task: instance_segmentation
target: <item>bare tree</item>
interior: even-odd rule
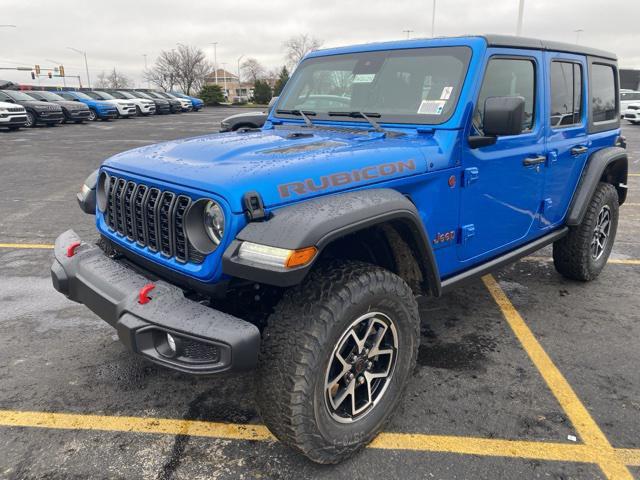
[[[211,66],[206,59],[205,53],[200,48],[179,44],[177,50],[166,51],[162,51],[158,57],[153,67],[145,72],[145,79],[166,91],[172,90],[176,86],[189,95],[192,91],[199,91],[204,83],[205,77],[211,70]]]
[[[262,78],[266,74],[266,70],[260,63],[257,59],[253,58],[248,58],[241,64],[241,69],[246,78],[247,77],[250,78],[253,83]]]
[[[104,88],[108,88],[108,76],[105,71],[103,71],[97,76],[97,80],[95,82],[95,88],[104,89]]]
[[[199,91],[204,83],[205,76],[210,72],[211,66],[207,60],[204,52],[200,48],[179,44],[177,52],[177,57],[176,82],[183,92],[189,94],[193,91]]]
[[[131,81],[128,77],[121,73],[117,72],[116,68],[114,67],[112,72],[109,74],[108,79],[109,86],[107,87],[114,89],[127,88],[131,86]]]
[[[178,55],[175,50],[169,51],[162,51],[156,60],[154,66],[144,72],[145,81],[146,80],[161,88],[166,91],[173,89],[177,82],[177,78],[179,69],[178,64],[179,64]]]
[[[128,77],[121,73],[117,71],[115,66],[112,71],[108,74],[103,70],[98,76],[95,85],[96,88],[107,89],[112,89],[127,88],[131,86],[131,81]]]
[[[288,39],[283,45],[286,50],[285,57],[287,65],[292,71],[305,55],[312,51],[317,50],[322,46],[323,41],[307,34],[299,34],[301,35],[294,36]]]

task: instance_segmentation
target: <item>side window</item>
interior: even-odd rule
[[[559,128],[581,123],[582,115],[582,70],[580,64],[565,62],[555,61],[551,63],[550,73],[551,93],[551,102],[550,123],[552,127]]]
[[[527,59],[496,58],[489,60],[474,115],[474,127],[482,134],[484,106],[487,98],[502,96],[522,96],[525,100],[525,115],[523,128],[525,132],[532,129],[534,123],[535,113],[535,66],[533,61]]]
[[[615,71],[613,66],[593,63],[591,70],[591,109],[594,123],[609,121],[617,119],[615,91]]]

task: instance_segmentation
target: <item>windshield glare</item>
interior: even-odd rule
[[[65,99],[56,94],[51,92],[45,91],[39,91],[37,92],[32,92],[34,93],[41,98],[44,98],[51,101],[60,101]]]
[[[95,93],[100,99],[107,100],[114,99],[115,97],[105,92],[99,91],[95,92]]]
[[[311,58],[301,63],[282,96],[283,100],[278,105],[278,110],[302,110],[315,113],[314,119],[346,120],[344,116],[330,116],[329,112],[362,112],[375,115],[378,121],[396,123],[420,123],[439,124],[447,120],[453,113],[463,83],[471,53],[468,47],[433,47],[427,48],[366,52]],[[279,117],[288,115],[276,112]]]
[[[79,91],[73,93],[78,97],[78,98],[91,100],[95,99],[82,92],[77,92]]]
[[[17,91],[5,91],[3,92],[14,100],[19,101],[32,101],[35,99],[24,93]]]

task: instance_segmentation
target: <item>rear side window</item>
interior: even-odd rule
[[[535,67],[533,61],[526,59],[500,58],[493,58],[488,63],[483,83],[478,100],[474,116],[474,125],[480,134],[483,130],[483,121],[484,107],[486,99],[491,97],[512,96],[522,96],[525,100],[525,114],[523,131],[531,130],[534,124],[535,112]]]
[[[591,70],[591,97],[592,121],[595,123],[603,122],[617,119],[615,91],[615,71],[613,67],[608,65],[593,63]]]
[[[568,62],[555,61],[551,63],[550,73],[551,95],[551,102],[550,123],[553,128],[560,128],[581,123],[582,113],[582,69],[580,64]]]

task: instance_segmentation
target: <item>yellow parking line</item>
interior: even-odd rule
[[[34,427],[60,429],[83,430],[113,431],[193,436],[243,440],[276,440],[264,425],[245,425],[198,421],[171,419],[122,416],[110,416],[75,414],[2,410],[0,414],[0,425],[18,427]]]
[[[636,177],[640,177],[640,173],[629,173],[628,176]]]
[[[38,244],[16,243],[0,243],[0,248],[13,249],[51,249],[55,248],[53,244]]]
[[[632,466],[640,466],[640,449],[616,449],[616,452],[621,461],[627,465]]]
[[[514,333],[536,367],[586,445],[593,448],[594,456],[594,463],[598,464],[608,478],[633,480],[631,474],[617,455],[604,434],[575,393],[570,385],[545,351],[492,275],[487,275],[482,279]]]
[[[183,435],[231,440],[276,441],[264,425],[234,424],[161,418],[148,418],[125,416],[109,416],[44,412],[0,410],[0,425],[7,427],[24,427],[75,430],[125,432],[150,434]],[[525,458],[552,461],[594,463],[599,454],[598,450],[586,445],[580,444],[492,439],[472,437],[447,436],[383,432],[368,446],[375,449],[419,451],[516,458]],[[632,465],[640,461],[640,450],[630,449],[619,449],[614,451],[621,462],[628,462]]]

